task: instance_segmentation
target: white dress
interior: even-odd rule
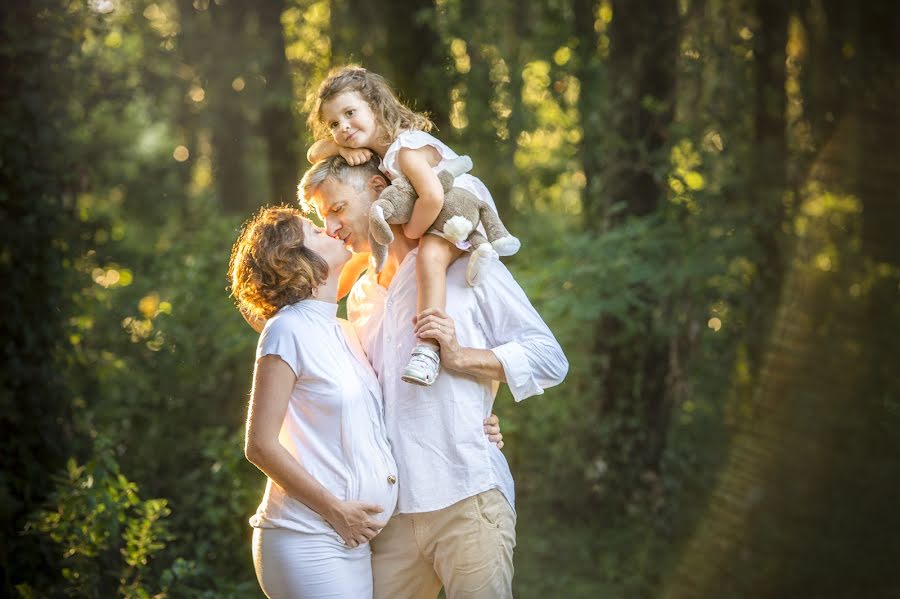
[[[398,164],[399,152],[402,148],[418,149],[427,146],[435,148],[441,156],[441,161],[431,169],[436,173],[444,169],[448,160],[457,158],[460,156],[448,146],[427,132],[421,131],[405,131],[398,135],[394,142],[389,146],[383,158],[379,168],[392,180],[403,176]],[[468,191],[485,202],[496,212],[496,205],[489,191],[482,181],[471,174],[466,173],[456,178],[453,187],[459,187]],[[455,245],[463,250],[471,250],[469,242],[464,240]],[[478,229],[484,234],[483,226],[479,224]]]

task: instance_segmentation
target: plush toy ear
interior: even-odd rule
[[[404,177],[398,177],[391,182],[391,186],[395,187],[399,192],[404,193],[415,193],[415,191],[408,179]]]
[[[369,238],[371,253],[371,260],[374,264],[376,273],[380,273],[382,270],[386,261],[387,255],[387,246],[380,243],[374,239],[370,232]]]

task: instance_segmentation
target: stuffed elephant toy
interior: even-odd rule
[[[510,234],[493,208],[487,203],[465,189],[453,186],[455,178],[471,169],[473,164],[467,155],[447,161],[444,169],[437,174],[444,190],[444,201],[441,211],[429,231],[438,233],[456,245],[465,240],[474,248],[466,275],[469,285],[475,285],[480,279],[482,265],[489,263],[484,257],[496,254],[502,256],[514,255],[520,248],[520,241]],[[371,207],[369,214],[370,228],[370,243],[377,273],[382,270],[387,254],[387,246],[395,239],[389,225],[406,223],[410,220],[417,196],[413,186],[404,178],[398,178],[383,190]],[[479,223],[483,224],[486,236],[477,229]]]

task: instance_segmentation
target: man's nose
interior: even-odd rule
[[[326,232],[329,236],[334,237],[337,231],[341,227],[336,218],[326,218],[325,223]]]

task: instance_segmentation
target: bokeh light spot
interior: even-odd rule
[[[184,145],[180,145],[175,148],[173,153],[173,157],[176,161],[181,162],[186,161],[189,157],[189,151]]]

